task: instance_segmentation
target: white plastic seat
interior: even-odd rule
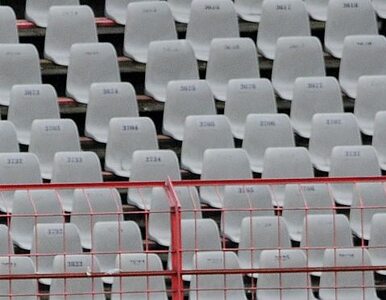
[[[74,194],[73,207],[70,220],[72,224],[76,225],[78,229],[83,249],[91,249],[92,245],[92,231],[95,223],[99,222],[116,221],[123,221],[123,217],[122,204],[119,192],[115,189],[97,188],[91,189],[75,189]]]
[[[108,274],[115,271],[115,263],[117,255],[121,253],[132,252],[143,252],[143,243],[139,226],[136,222],[132,221],[119,222],[117,221],[110,221],[106,222],[96,222],[93,228],[92,241],[93,242],[92,251],[99,262],[101,272],[104,272]],[[111,284],[113,283],[113,277],[103,277],[104,282]]]
[[[55,272],[55,268],[53,264],[55,256],[61,254],[66,254],[67,258],[71,254],[78,254],[82,253],[81,245],[78,231],[75,225],[70,223],[39,223],[34,226],[33,231],[32,243],[30,255],[36,267],[36,273],[41,274],[49,274]],[[40,278],[40,282],[47,285],[51,284],[51,278]]]
[[[19,152],[19,147],[17,137],[16,129],[14,125],[11,121],[0,121],[0,142],[0,152]]]
[[[0,105],[8,106],[10,99],[10,93],[13,85],[20,84],[41,84],[41,74],[39,57],[38,52],[35,46],[31,44],[0,44],[0,69],[2,70],[0,74]]]
[[[346,247],[353,247],[353,241],[349,222],[346,216],[342,214],[312,214],[304,216],[304,220],[300,246],[306,254],[309,267],[321,267],[323,264],[323,255],[326,248],[331,247],[335,247],[339,248]],[[320,276],[320,272],[312,272],[311,274],[315,276]]]
[[[386,196],[383,183],[365,183],[361,182],[355,184],[354,188],[353,199],[352,205],[350,209],[350,225],[353,232],[356,236],[362,239],[368,240],[370,239],[371,221],[374,214],[379,213],[386,213]]]
[[[170,81],[167,86],[166,93],[166,99],[164,108],[162,132],[165,134],[170,136],[177,140],[183,141],[185,118],[190,115],[213,115],[217,113],[213,96],[208,83],[204,80],[180,80],[176,81]]]
[[[357,98],[357,84],[360,77],[364,75],[386,75],[386,37],[379,35],[365,35],[359,36],[347,36],[344,41],[341,61],[339,71],[339,81],[343,92],[352,98]]]
[[[319,297],[324,300],[347,299],[358,300],[362,299],[371,300],[378,300],[374,279],[372,271],[363,271],[341,272],[323,272],[320,279],[319,292]],[[346,249],[326,249],[323,260],[323,267],[350,267],[371,266],[370,257],[368,251],[364,248],[348,248]]]
[[[325,76],[325,71],[324,58],[321,44],[318,38],[309,36],[303,37],[282,37],[277,40],[275,60],[274,59],[272,70],[272,83],[275,90],[282,99],[288,100],[292,100],[295,80],[299,77],[308,77]]]
[[[38,285],[36,279],[24,279],[20,280],[16,279],[14,280],[0,280],[0,286],[1,294],[3,299],[24,300],[38,300]],[[35,268],[33,263],[29,257],[23,256],[2,256],[0,259],[0,274],[4,276],[5,275],[16,275],[35,274]]]
[[[148,227],[149,237],[154,240],[160,245],[169,247],[171,243],[170,208],[169,200],[165,191],[163,188],[153,188],[152,193]],[[180,202],[181,206],[181,219],[198,219],[202,218],[199,196],[196,187],[175,187],[175,191]]]
[[[310,138],[312,117],[316,113],[344,113],[342,95],[339,83],[335,77],[298,77],[295,81],[291,106],[290,116],[292,125],[295,132],[300,136],[306,138]]]
[[[0,184],[25,184],[42,183],[42,179],[40,173],[39,163],[38,159],[36,155],[31,153],[22,153],[11,152],[7,153],[0,153]],[[12,213],[12,206],[15,190],[12,191],[2,191],[0,194],[0,211],[5,212]]]
[[[62,278],[53,279],[50,290],[50,300],[76,300],[80,299],[85,300],[105,300],[105,297],[102,279],[87,276],[87,272],[100,272],[98,260],[94,256],[87,254],[75,254],[73,255],[57,255],[53,261],[53,273],[82,273],[86,276],[79,278],[72,278],[60,279]]]
[[[223,210],[221,214],[221,230],[223,235],[236,243],[240,243],[240,231],[243,218],[257,216],[274,216],[274,211],[272,205],[272,196],[269,187],[264,185],[248,185],[246,186],[227,186],[224,188],[223,205]]]
[[[227,299],[238,300],[246,300],[245,290],[242,274],[229,274],[225,275],[222,273],[217,274],[205,275],[193,275],[191,281],[189,291],[189,300],[210,300],[214,299],[223,300]],[[239,269],[239,263],[236,254],[232,252],[214,251],[206,252],[196,252],[193,258],[193,268],[199,270],[217,270],[215,269],[226,270]]]
[[[256,296],[261,300],[285,299],[316,300],[312,292],[311,281],[308,273],[304,272],[298,273],[284,273],[264,274],[260,274],[258,278]],[[259,265],[263,268],[278,268],[282,269],[291,268],[303,268],[307,267],[306,257],[302,251],[298,249],[281,249],[277,250],[263,250],[260,255],[260,260]]]
[[[303,1],[299,0],[272,0],[263,2],[262,5],[261,19],[259,25],[257,36],[257,48],[262,55],[269,59],[275,59],[276,46],[278,38],[288,36],[310,36],[311,34],[309,18]]]
[[[131,182],[140,181],[165,181],[168,177],[174,180],[181,180],[181,176],[177,156],[172,150],[137,150],[133,152],[132,159],[132,163],[130,179]],[[150,202],[152,190],[151,188],[133,188],[128,191],[127,201],[141,209],[150,209]]]
[[[25,18],[33,22],[40,27],[47,27],[48,16],[49,10],[51,6],[70,5],[79,5],[79,0],[27,0],[25,10]]]
[[[251,22],[255,22],[256,23],[260,22],[261,18],[262,8],[262,0],[235,0],[234,5],[236,11],[241,19]]]
[[[372,0],[372,4],[379,18],[384,19],[386,19],[386,6],[384,1],[382,0]]]
[[[191,7],[190,17],[186,32],[186,38],[191,44],[194,50],[196,58],[199,60],[207,61],[210,54],[211,41],[216,38],[239,38],[239,30],[237,14],[232,1],[228,0],[192,0]]]
[[[61,203],[58,195],[55,190],[30,190],[28,191],[20,190],[15,191],[13,205],[12,216],[10,224],[10,233],[15,244],[21,248],[27,250],[31,250],[31,246],[33,237],[33,230],[35,225],[41,223],[64,223],[65,220]]]
[[[181,149],[181,166],[196,174],[201,174],[202,170],[202,165],[204,150],[212,148],[234,148],[234,142],[229,122],[227,118],[223,115],[203,115],[199,116],[189,116],[185,119],[184,132],[184,138]]]
[[[117,175],[123,177],[131,177],[132,159],[132,155],[135,150],[154,150],[158,149],[158,141],[155,126],[152,120],[147,117],[133,117],[129,118],[114,118],[110,120],[109,129],[105,155],[105,169],[112,172]]]
[[[358,177],[365,176],[381,176],[376,150],[371,146],[335,146],[332,151],[331,158],[329,177],[350,177],[354,176]],[[331,187],[335,202],[342,205],[350,206],[353,198],[353,183],[343,183],[341,184],[332,184]]]
[[[267,148],[264,155],[262,178],[309,178],[314,177],[313,169],[310,157],[307,149],[300,147],[278,147],[274,148]],[[284,197],[284,193],[285,187],[282,185],[272,185],[273,195],[273,205],[282,206]]]
[[[149,300],[168,300],[167,292],[164,276],[135,276],[130,277],[114,277],[111,292],[111,299],[114,300],[128,299]],[[161,260],[157,254],[151,253],[124,253],[117,256],[116,263],[116,269],[125,272],[148,271],[146,272],[158,271],[162,271],[163,269]]]
[[[205,150],[203,157],[201,180],[221,179],[219,180],[228,179],[249,179],[253,178],[249,160],[247,152],[245,150],[238,148],[239,149],[226,148],[224,149],[218,148],[216,149],[209,149]],[[204,186],[200,188],[200,193],[201,201],[208,204],[213,207],[219,208],[223,208],[223,202],[224,186]]]
[[[14,253],[14,248],[11,235],[10,234],[9,229],[6,225],[2,224],[0,224],[0,255],[2,256],[13,255]]]
[[[112,19],[119,24],[124,25],[126,24],[126,13],[128,4],[132,2],[146,1],[150,1],[148,0],[106,0],[105,3],[105,14],[108,18]],[[149,0],[152,1],[154,0]]]
[[[97,141],[103,143],[107,143],[109,123],[112,118],[117,117],[138,117],[138,107],[136,95],[134,88],[130,83],[117,82],[115,83],[95,83],[91,84],[89,92],[89,101],[87,107],[85,125],[85,135],[92,138]]]
[[[140,1],[131,3],[125,8],[126,12],[126,22],[124,38],[124,55],[132,58],[136,61],[143,63],[147,62],[148,49],[150,42],[158,40],[177,40],[177,34],[175,24],[170,7],[166,1]]]
[[[313,164],[316,169],[326,172],[330,172],[330,159],[332,148],[339,145],[361,145],[362,143],[360,131],[356,118],[352,113],[317,113],[312,117],[311,132],[309,142],[309,153]]]
[[[381,75],[377,76],[363,76],[359,77],[357,87],[357,97],[355,101],[354,113],[357,118],[358,124],[361,130],[364,134],[372,136],[374,133],[374,128],[375,116],[378,111],[382,111],[386,110],[386,102],[382,99],[386,92],[386,75]]]
[[[249,269],[262,267],[259,265],[260,259],[260,255],[263,250],[270,249],[286,249],[291,247],[290,238],[286,224],[282,217],[274,216],[259,216],[255,217],[247,217],[242,220],[241,229],[240,241],[239,245],[238,256],[241,268]],[[250,275],[258,278],[258,273],[255,273]]]
[[[66,66],[69,65],[70,51],[72,45],[76,43],[98,43],[98,38],[96,28],[94,13],[90,7],[85,5],[70,5],[66,6],[54,6],[50,7],[48,15],[46,32],[44,46],[44,57],[51,60],[57,64]]]
[[[187,40],[171,40],[169,41],[154,41],[149,44],[148,55],[148,60],[146,65],[145,80],[145,93],[158,101],[165,102],[166,94],[166,89],[168,82],[174,80],[195,79],[199,79],[198,68],[197,62],[194,56],[193,48]]]
[[[177,22],[184,23],[189,23],[190,15],[190,11],[192,0],[167,0],[168,4],[170,7],[174,18]]]
[[[370,227],[370,238],[368,244],[368,251],[370,255],[371,261],[372,266],[385,266],[386,250],[385,252],[386,244],[386,237],[385,233],[386,219],[386,213],[377,213],[372,216]],[[382,275],[386,275],[386,270],[377,270],[374,271]]]
[[[386,130],[384,129],[386,125],[386,111],[381,111],[376,113],[374,124],[374,133],[372,141],[372,144],[375,149],[376,150],[379,161],[380,168],[383,170],[386,170],[386,150],[385,152],[386,146],[385,142],[386,140]]]
[[[331,53],[334,57],[341,58],[343,57],[342,52],[345,37],[352,35],[374,35],[378,34],[378,29],[376,15],[370,0],[358,0],[350,1],[349,3],[344,0],[334,0],[328,2],[327,15],[327,19],[325,27],[324,45],[327,51]]]
[[[99,159],[95,152],[87,151],[70,151],[68,152],[58,152],[54,155],[51,182],[54,183],[66,183],[70,182],[74,183],[79,182],[101,182],[103,181],[100,163]],[[60,196],[63,208],[66,212],[71,212],[72,210],[74,195],[74,190],[70,189],[57,190]]]
[[[217,38],[212,40],[210,45],[209,56],[206,72],[206,79],[211,88],[214,96],[217,100],[226,101],[226,93],[229,80],[239,78],[256,78],[260,77],[259,66],[255,44],[250,38]]]
[[[295,184],[287,184],[285,188],[285,193],[283,203],[283,210],[282,215],[287,224],[291,240],[300,242],[303,231],[303,220],[306,215],[317,214],[330,214],[334,213],[335,206],[327,184],[303,184],[299,185]]]
[[[80,151],[80,143],[78,131],[76,124],[72,119],[37,119],[32,122],[31,128],[29,152],[36,154],[39,160],[42,178],[51,179],[52,175],[53,162],[55,153],[61,151]]]
[[[244,139],[246,118],[247,118],[248,114],[255,113],[276,113],[277,111],[276,102],[272,85],[268,79],[262,78],[253,78],[247,79],[231,79],[228,83],[226,95],[226,103],[224,109],[224,115],[227,116],[231,126],[233,136],[238,139]]]
[[[305,0],[305,5],[307,10],[309,14],[314,20],[321,21],[326,21],[327,19],[327,9],[329,0]]]
[[[32,122],[36,119],[59,119],[60,117],[57,95],[53,86],[46,84],[32,84],[28,85],[14,85],[11,90],[9,108],[7,118],[10,121],[15,125],[19,144],[29,145],[30,141],[31,129]]]
[[[259,173],[263,173],[263,162],[265,150],[270,147],[295,147],[295,142],[294,135],[289,117],[285,114],[249,114],[246,119],[245,132],[244,139],[242,145],[243,148],[248,154],[253,172]]]
[[[112,44],[108,43],[83,43],[79,44],[74,44],[71,48],[67,75],[66,90],[66,94],[70,97],[74,98],[76,101],[84,104],[88,104],[89,98],[89,90],[92,83],[103,82],[120,82],[120,73],[116,51]]]
[[[16,21],[16,17],[15,13],[11,7],[7,6],[1,6],[0,9],[0,43],[6,43],[15,44],[19,42],[18,31]]]

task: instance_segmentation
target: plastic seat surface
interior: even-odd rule
[[[172,11],[174,18],[177,22],[184,23],[189,23],[190,15],[190,11],[192,0],[169,0],[167,1]]]
[[[384,230],[386,223],[386,213],[377,213],[372,216],[370,227],[370,238],[368,244],[368,251],[370,255],[371,263],[374,266],[383,266],[386,257],[385,253],[386,241],[385,237]],[[382,275],[386,275],[386,270],[376,270],[376,272]]]
[[[305,3],[306,8],[310,16],[315,20],[322,21],[326,21],[327,19],[327,9],[329,0],[306,0]]]
[[[133,2],[146,1],[155,1],[153,0],[106,0],[105,3],[105,14],[108,18],[112,19],[119,24],[124,25],[126,24],[126,12],[128,4]]]
[[[256,23],[260,22],[261,18],[262,8],[262,1],[260,0],[255,1],[253,0],[235,0],[234,5],[236,11],[241,19],[251,22],[256,22]]]
[[[14,125],[11,121],[0,121],[0,142],[0,152],[19,152],[19,145],[18,143],[16,129]]]
[[[16,17],[15,13],[11,7],[7,6],[0,6],[0,43],[6,43],[15,44],[19,42],[18,31],[16,21]]]
[[[386,125],[385,123],[386,119],[386,112],[384,111],[380,111],[376,113],[374,123],[374,133],[372,141],[372,144],[375,149],[376,150],[379,161],[380,168],[383,170],[386,170],[386,159],[385,144],[386,138],[385,136],[386,132],[384,129]]]

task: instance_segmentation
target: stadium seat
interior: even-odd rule
[[[346,216],[342,214],[311,214],[305,216],[300,245],[307,257],[308,267],[322,267],[323,263],[323,255],[326,248],[333,247],[341,248],[344,247],[353,247],[353,241],[349,222]],[[312,272],[311,274],[315,276],[320,276],[322,272]]]
[[[0,43],[2,44],[4,43],[15,44],[19,42],[18,31],[16,21],[16,17],[15,13],[11,7],[7,6],[1,6],[0,9]]]
[[[308,273],[304,272],[297,273],[260,274],[257,284],[256,294],[259,300],[285,299],[316,300],[312,292],[311,284],[311,280]],[[263,250],[260,255],[259,265],[263,268],[278,268],[282,269],[291,268],[303,268],[307,267],[306,257],[302,251],[298,249],[281,249],[277,250]]]
[[[36,155],[31,153],[21,153],[11,152],[9,153],[0,153],[0,184],[25,184],[42,183],[38,159]],[[0,211],[6,213],[12,213],[12,207],[14,196],[15,190],[11,191],[2,191],[0,195],[1,195],[0,206]]]
[[[0,69],[2,70],[0,74],[0,105],[8,106],[10,99],[10,93],[13,85],[20,84],[41,84],[41,74],[39,57],[38,52],[35,46],[31,44],[0,44]]]
[[[111,118],[118,117],[138,117],[138,107],[136,93],[133,86],[127,82],[113,82],[111,83],[95,83],[91,84],[89,92],[89,102],[87,106],[85,125],[85,135],[101,143],[107,143],[109,124]]]
[[[19,247],[26,250],[31,250],[33,235],[33,230],[35,225],[41,223],[65,223],[62,206],[58,195],[55,190],[31,190],[27,191],[23,190],[17,190],[14,195],[12,215],[10,226],[10,233],[15,244]]]
[[[275,90],[280,97],[285,100],[292,100],[293,96],[293,91],[295,80],[299,77],[304,77],[325,76],[325,71],[324,58],[321,44],[317,37],[304,36],[306,37],[282,37],[277,40],[276,53],[272,69],[272,83]]]
[[[385,264],[386,252],[385,254],[386,241],[385,237],[386,215],[385,213],[377,213],[372,216],[370,227],[370,238],[368,244],[368,251],[370,255],[371,261],[372,266],[384,266]],[[386,270],[377,270],[374,271],[382,275],[386,275]]]
[[[239,78],[256,78],[260,77],[259,66],[255,44],[251,38],[216,38],[210,43],[209,57],[206,70],[206,79],[212,91],[214,96],[217,100],[226,101],[226,93],[229,80]]]
[[[231,79],[228,83],[226,95],[226,103],[224,109],[224,115],[227,116],[231,126],[233,136],[238,139],[244,139],[246,118],[248,114],[255,113],[276,113],[277,111],[276,103],[273,88],[269,80],[265,78],[247,78],[245,79]]]
[[[214,149],[208,149],[204,151],[202,169],[201,180],[212,180],[217,179],[221,180],[228,179],[251,179],[253,177],[247,152],[243,149],[223,148],[224,149],[218,148]],[[224,186],[204,186],[200,188],[201,202],[208,204],[213,207],[222,208],[223,204]]]
[[[37,119],[32,122],[31,129],[29,151],[37,156],[39,160],[42,178],[47,179],[51,179],[52,175],[53,162],[55,153],[59,151],[80,151],[80,144],[78,130],[75,122],[71,119]]]
[[[79,5],[79,0],[27,0],[25,8],[25,15],[26,19],[30,20],[40,27],[47,27],[48,18],[49,10],[51,6],[70,5]]]
[[[227,299],[238,300],[246,300],[247,298],[245,294],[243,279],[242,274],[229,274],[225,275],[222,273],[217,274],[205,275],[193,275],[191,281],[189,289],[189,300],[210,300],[214,299],[223,300]],[[198,252],[193,255],[193,269],[200,270],[214,270],[219,269],[220,271],[232,269],[239,269],[239,263],[236,254],[232,252],[214,251],[209,251],[205,252]]]
[[[190,115],[212,115],[216,114],[216,109],[214,99],[208,83],[204,80],[180,80],[176,81],[170,81],[167,86],[166,93],[166,98],[163,115],[163,125],[162,130],[163,134],[168,135],[179,141],[183,140],[185,118]]]
[[[78,229],[83,249],[91,249],[92,245],[92,231],[95,223],[99,222],[116,221],[123,221],[123,217],[122,204],[119,192],[115,189],[97,188],[90,189],[74,189],[74,196],[73,207],[70,220]]]
[[[241,268],[247,269],[260,268],[259,261],[260,263],[260,255],[263,250],[272,249],[286,249],[291,247],[290,238],[286,224],[282,217],[274,216],[259,216],[257,217],[247,217],[242,220],[240,240],[238,254]],[[254,277],[258,277],[258,273],[249,274]]]
[[[270,1],[263,2],[262,7],[261,18],[257,34],[257,47],[260,53],[265,57],[269,59],[275,59],[276,55],[277,40],[281,37],[292,36],[310,36],[311,34],[309,18],[303,1],[299,0],[272,0]]]
[[[363,271],[341,272],[323,272],[320,279],[319,292],[320,299],[326,300],[343,299],[357,299],[378,300],[374,279],[372,271]],[[323,260],[323,267],[351,267],[370,266],[371,264],[369,253],[365,248],[348,248],[346,249],[326,249]]]
[[[51,183],[65,183],[72,182],[70,183],[85,182],[101,182],[103,181],[100,163],[99,159],[95,152],[87,151],[67,151],[65,152],[58,152],[54,155],[52,173]],[[71,212],[73,207],[74,191],[71,189],[58,190],[59,195],[60,195],[63,208],[66,212]]]
[[[139,1],[128,4],[127,9],[124,39],[124,55],[132,58],[136,61],[143,63],[147,62],[148,49],[150,42],[158,40],[176,40],[177,38],[176,26],[169,6],[166,1]]]
[[[372,4],[379,18],[384,19],[386,19],[386,6],[384,1],[380,0],[372,0]]]
[[[71,47],[69,63],[67,75],[66,90],[67,95],[77,101],[84,104],[88,104],[90,86],[92,83],[103,82],[120,82],[120,73],[116,51],[112,44],[108,43],[84,43],[80,44],[75,44]]]
[[[291,106],[290,116],[292,125],[295,132],[300,136],[306,138],[310,138],[312,117],[316,113],[344,113],[342,96],[339,84],[335,77],[298,77],[295,81]]]
[[[237,14],[232,1],[228,0],[193,0],[191,4],[191,9],[189,22],[186,31],[186,38],[191,44],[194,50],[195,56],[198,60],[207,61],[210,54],[211,41],[216,38],[239,38],[239,30]]]
[[[293,132],[289,117],[285,114],[252,114],[247,115],[246,122],[244,139],[242,145],[243,149],[247,152],[249,157],[252,171],[258,173],[263,173],[263,162],[265,150],[270,147],[295,147],[294,133]]]
[[[343,92],[347,94],[348,97],[353,98],[357,98],[357,84],[360,77],[364,75],[386,75],[386,37],[379,35],[371,35],[364,36],[357,35],[359,36],[347,36],[344,41],[341,61],[339,71],[339,81]]]
[[[305,0],[305,5],[308,12],[311,17],[315,20],[320,21],[324,21],[324,23],[327,19],[327,9],[329,0]]]
[[[127,8],[128,4],[132,2],[143,1],[150,1],[148,0],[106,0],[105,3],[105,14],[108,18],[112,19],[119,24],[124,25],[125,25],[126,21],[126,16]]]
[[[50,300],[76,300],[80,299],[89,300],[105,300],[102,278],[97,278],[86,276],[79,278],[53,279],[50,290]],[[86,254],[75,254],[73,255],[58,255],[54,258],[53,265],[53,273],[84,273],[85,275],[89,272],[100,272],[99,264],[97,259],[94,256]]]
[[[282,215],[286,222],[290,236],[292,241],[300,242],[303,231],[303,220],[306,215],[317,214],[332,214],[335,210],[334,202],[330,194],[329,188],[327,184],[303,184],[299,185],[295,184],[286,184],[283,204],[283,210]]]
[[[111,292],[111,299],[114,300],[129,299],[148,300],[168,300],[167,292],[164,276],[137,276],[133,277],[114,277]],[[122,272],[141,272],[145,271],[149,272],[156,271],[163,271],[162,262],[157,254],[151,253],[124,253],[117,256],[115,267]]]
[[[78,254],[82,253],[81,245],[78,231],[75,225],[70,223],[39,223],[34,226],[33,231],[31,251],[31,257],[35,264],[36,268],[36,273],[41,274],[47,274],[54,273],[56,268],[53,264],[55,256],[61,254],[65,254],[69,258],[71,254]],[[46,285],[51,285],[51,278],[40,278],[39,281]],[[50,299],[52,299],[51,295]]]
[[[357,97],[355,101],[354,113],[357,118],[358,124],[361,130],[364,134],[372,136],[374,133],[374,128],[375,116],[378,111],[386,110],[386,102],[382,99],[386,92],[386,75],[380,75],[378,76],[363,76],[359,77],[357,87]]]
[[[57,96],[55,89],[52,85],[46,84],[31,84],[29,85],[14,85],[11,90],[10,96],[10,100],[7,118],[10,121],[15,125],[18,141],[20,144],[29,145],[30,143],[31,128],[32,122],[36,119],[59,119],[60,115]]]
[[[105,155],[105,170],[110,171],[119,176],[124,177],[130,177],[132,165],[132,155],[135,150],[154,150],[158,149],[158,143],[155,125],[151,119],[147,117],[130,117],[128,118],[114,118],[110,120],[109,129]]]
[[[204,150],[212,148],[234,148],[234,142],[229,122],[227,118],[223,115],[203,115],[199,116],[188,116],[185,121],[184,132],[184,138],[181,149],[181,166],[196,174],[201,174],[202,170],[202,165]]]
[[[380,176],[381,172],[379,166],[376,150],[371,146],[335,146],[332,150],[330,168],[329,177],[371,176]],[[331,184],[332,194],[337,204],[350,206],[353,199],[353,183],[345,183],[341,184]]]
[[[386,112],[384,111],[380,111],[376,113],[374,124],[374,133],[372,141],[372,144],[375,149],[376,150],[379,161],[380,168],[383,170],[386,170],[386,143],[385,145],[386,139],[385,135],[386,133],[385,127],[386,125],[385,123],[386,119]]]
[[[221,228],[222,234],[233,242],[238,243],[240,242],[240,233],[242,221],[244,217],[265,216],[274,216],[274,211],[272,205],[272,197],[269,186],[261,185],[255,185],[237,186],[231,185],[233,186],[225,186],[223,200],[223,209],[221,215]]]
[[[155,187],[152,189],[151,206],[149,216],[148,230],[150,238],[163,246],[170,247],[171,243],[170,208],[169,198],[163,188]],[[175,191],[181,205],[181,219],[201,219],[202,216],[199,196],[196,187],[175,187]]]
[[[143,252],[143,243],[139,226],[136,222],[132,221],[119,222],[117,221],[104,221],[95,223],[92,236],[92,253],[94,253],[99,262],[101,272],[109,274],[115,271],[115,264],[116,258],[119,253],[139,252]],[[113,284],[113,277],[103,277],[102,280],[106,283]]]
[[[94,14],[91,8],[85,5],[70,5],[68,6],[54,6],[49,9],[44,46],[44,57],[51,60],[56,64],[65,66],[69,65],[70,59],[71,46],[76,43],[97,43],[98,39]],[[93,56],[91,53],[89,56]]]
[[[356,117],[351,113],[317,113],[312,117],[311,132],[309,142],[309,153],[313,164],[316,169],[326,172],[330,172],[330,159],[332,148],[339,145],[361,145],[362,143],[360,131]]]
[[[256,0],[258,1],[250,0],[235,0],[234,5],[236,11],[241,19],[242,19],[249,22],[256,22],[256,23],[260,22],[261,18],[262,8],[262,0]]]
[[[310,157],[307,149],[300,147],[278,147],[274,148],[267,148],[264,155],[262,178],[309,178],[314,177],[313,169]],[[282,206],[284,197],[284,193],[285,187],[282,185],[272,185],[273,195],[273,205],[278,206]],[[291,159],[287,158],[291,157]]]
[[[0,255],[2,256],[13,255],[14,253],[14,247],[12,242],[12,238],[10,234],[9,230],[7,226],[3,224],[0,224]]]
[[[324,45],[327,51],[331,53],[335,57],[340,58],[344,55],[342,51],[345,37],[352,35],[374,35],[378,34],[378,29],[376,15],[370,0],[356,0],[348,2],[344,0],[334,0],[328,2],[327,15],[327,19],[325,27]]]
[[[167,0],[168,3],[170,7],[174,18],[177,22],[184,23],[189,23],[190,13],[190,11],[192,0]]]
[[[0,121],[0,152],[19,152],[19,147],[17,137],[16,129],[15,127],[11,121]]]
[[[375,182],[371,183],[357,182],[354,187],[353,197],[353,201],[350,210],[350,225],[353,232],[356,236],[362,239],[368,240],[370,239],[371,221],[374,214],[380,213],[386,213],[386,196],[384,186],[384,184]]]
[[[166,94],[166,89],[168,82],[174,80],[195,79],[199,79],[198,68],[197,62],[194,56],[193,48],[187,40],[171,40],[169,41],[154,41],[149,44],[148,55],[148,61],[146,65],[145,80],[145,93],[160,102],[165,102]]]
[[[142,181],[156,181],[165,180],[170,177],[173,180],[180,180],[181,178],[178,159],[176,153],[171,150],[137,150],[133,152],[130,179],[131,182]],[[128,192],[127,202],[136,206],[141,209],[150,210],[152,188],[131,188]]]

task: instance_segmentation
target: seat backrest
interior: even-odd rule
[[[257,35],[257,47],[262,54],[269,59],[274,59],[275,55],[277,39],[286,36],[310,36],[311,34],[309,18],[304,2],[300,0],[272,0],[264,2],[263,0],[261,15],[261,19],[259,23],[259,29]]]
[[[15,44],[19,42],[18,31],[16,21],[16,16],[14,11],[11,7],[7,6],[1,6],[0,9],[0,43],[8,43]]]
[[[213,95],[208,84],[205,80],[178,80],[176,81],[170,81],[167,86],[166,93],[166,98],[163,116],[163,125],[162,130],[164,134],[172,136],[174,139],[182,141],[184,134],[184,125],[186,117],[190,115],[212,115],[217,114]]]
[[[138,105],[135,90],[131,83],[125,82],[108,82],[104,83],[95,83],[91,84],[89,92],[89,102],[87,106],[85,125],[85,135],[90,137],[101,143],[107,143],[109,123],[112,118],[117,117],[136,117],[139,115],[138,110]]]
[[[379,18],[384,19],[386,18],[386,6],[384,2],[385,1],[379,0],[372,0],[372,4]]]
[[[324,21],[324,23],[327,19],[327,9],[329,0],[305,0],[305,5],[308,12],[311,17],[312,18],[318,21]]]
[[[370,231],[370,238],[368,244],[368,251],[370,255],[372,266],[380,266],[384,265],[385,257],[386,237],[384,231],[386,224],[386,213],[377,213],[373,215],[371,220]],[[384,275],[386,274],[385,270],[376,270],[377,273]]]
[[[235,0],[234,3],[234,7],[240,18],[246,21],[259,23],[261,19],[262,7],[262,0]]]
[[[380,111],[376,113],[374,123],[374,133],[372,141],[372,144],[375,149],[376,150],[379,161],[380,166],[382,170],[386,169],[386,150],[385,152],[386,146],[386,135],[385,137],[386,132],[384,129],[386,125],[385,120],[386,122],[386,112],[384,111]]]
[[[31,130],[32,122],[36,119],[59,119],[60,117],[57,94],[54,87],[48,84],[31,84],[27,85],[14,85],[11,90],[9,108],[7,118],[10,121],[14,124],[16,129],[18,140],[21,144],[29,145],[30,141]]]
[[[167,1],[172,11],[173,16],[176,21],[182,23],[189,23],[191,7],[192,0],[169,0]]]
[[[17,134],[16,129],[12,121],[0,121],[0,142],[0,152],[19,152],[19,146],[17,138]]]
[[[14,248],[11,235],[10,234],[9,229],[6,225],[2,224],[0,224],[0,254],[4,256],[14,254]]]
[[[57,64],[66,66],[69,65],[70,49],[73,44],[78,43],[97,43],[98,41],[94,12],[89,6],[83,5],[69,5],[67,6],[51,6],[48,13],[47,26],[44,45],[44,56]]]
[[[154,1],[152,0],[106,0],[105,3],[105,14],[108,18],[112,19],[119,24],[124,25],[125,25],[126,21],[126,13],[128,4],[132,2],[143,1]]]
[[[108,138],[106,147],[105,162],[105,169],[113,172],[119,176],[126,177],[131,177],[132,159],[133,152],[137,150],[154,150],[158,149],[158,141],[155,126],[152,120],[147,117],[129,117],[127,118],[113,118],[110,120]]]

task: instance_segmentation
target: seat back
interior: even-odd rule
[[[0,9],[0,43],[5,43],[16,44],[19,42],[18,31],[16,21],[16,16],[14,11],[11,7],[7,6],[1,6]]]
[[[0,152],[19,152],[19,146],[17,138],[17,134],[16,129],[12,121],[0,121],[0,141],[2,141],[0,144]]]
[[[106,0],[105,3],[105,13],[106,17],[107,17],[122,25],[125,25],[126,21],[126,16],[127,8],[128,4],[132,2],[145,1],[154,1],[152,0]]]

